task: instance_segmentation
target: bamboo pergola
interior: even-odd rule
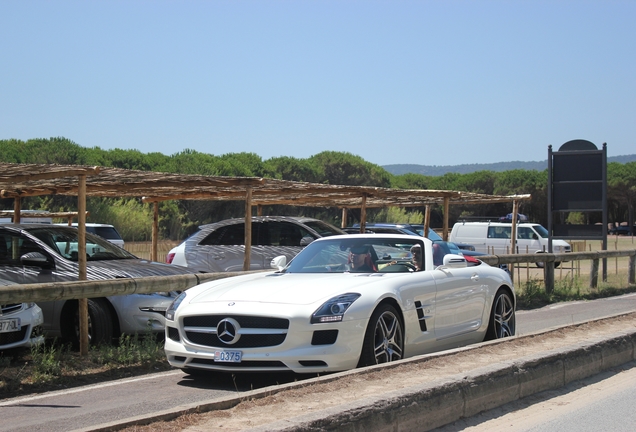
[[[158,202],[169,200],[245,200],[245,256],[244,269],[250,269],[251,221],[252,207],[256,205],[259,210],[266,205],[283,205],[342,208],[344,225],[348,208],[361,208],[361,233],[365,230],[367,208],[398,206],[403,207],[425,207],[424,222],[425,230],[429,229],[430,205],[442,204],[444,208],[443,239],[448,239],[448,212],[450,204],[479,204],[501,202],[513,202],[513,213],[519,201],[529,199],[531,195],[498,196],[446,190],[431,190],[395,189],[365,186],[330,185],[263,178],[192,175],[89,166],[38,164],[18,164],[0,163],[0,198],[14,198],[13,221],[19,224],[21,215],[21,197],[55,195],[78,196],[77,212],[79,236],[79,280],[86,280],[85,228],[87,196],[112,197],[135,197],[154,204],[152,235],[152,259],[157,260],[158,224]],[[87,300],[80,300],[80,353],[85,356],[88,352]],[[73,215],[65,212],[61,215],[48,213],[46,217],[64,217],[69,218]]]
[[[342,208],[345,217],[347,209],[361,208],[361,232],[366,224],[366,209],[384,207],[420,207],[425,210],[424,225],[429,228],[430,206],[438,204],[444,207],[443,239],[448,239],[448,208],[454,204],[482,204],[504,202],[516,203],[530,198],[530,195],[503,196],[444,190],[398,189],[364,186],[332,185],[253,177],[210,176],[155,172],[102,167],[26,164],[0,164],[0,198],[15,198],[14,212],[18,210],[21,197],[48,195],[68,195],[80,197],[81,184],[73,177],[86,177],[85,196],[116,197],[137,197],[146,202],[154,203],[155,213],[153,228],[153,258],[156,258],[158,203],[167,200],[237,200],[246,202],[246,220],[251,217],[251,208],[256,205],[259,210],[266,205],[283,205]]]

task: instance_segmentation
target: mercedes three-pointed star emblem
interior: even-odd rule
[[[230,345],[235,344],[240,338],[239,330],[240,326],[236,320],[232,318],[225,318],[218,323],[217,328],[217,335],[219,339],[224,343]]]

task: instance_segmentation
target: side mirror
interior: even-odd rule
[[[443,266],[449,268],[463,268],[467,267],[467,261],[465,257],[459,255],[453,254],[446,254],[443,259]]]
[[[20,260],[23,265],[39,267],[44,268],[50,267],[50,262],[48,258],[43,254],[39,252],[31,252],[20,256]]]
[[[272,259],[270,264],[271,268],[277,269],[279,271],[285,268],[286,264],[287,266],[287,261],[286,256],[282,255],[276,257]]]
[[[314,241],[314,238],[313,238],[309,236],[306,236],[301,239],[300,244],[301,247],[304,247],[308,245]]]

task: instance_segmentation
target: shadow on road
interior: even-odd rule
[[[301,381],[319,376],[318,374],[299,374],[278,372],[274,373],[244,373],[236,374],[224,372],[202,371],[187,371],[183,378],[178,384],[185,387],[213,390],[222,390],[249,391],[275,385],[279,385],[294,382]]]

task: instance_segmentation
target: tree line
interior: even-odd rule
[[[547,171],[515,169],[501,172],[483,170],[467,174],[447,173],[438,177],[412,173],[393,175],[380,166],[366,161],[362,157],[346,152],[324,151],[305,159],[290,157],[277,157],[265,160],[253,153],[229,153],[221,155],[208,154],[189,149],[170,155],[155,152],[145,153],[136,150],[89,148],[80,146],[65,137],[45,139],[32,139],[24,141],[14,139],[0,140],[0,162],[99,166],[159,172],[220,176],[248,176],[339,185],[375,186],[389,188],[451,190],[498,195],[531,194],[533,199],[521,202],[520,211],[532,221],[547,225]],[[232,217],[243,217],[244,203],[188,200],[160,202],[160,236],[165,239],[180,240],[193,232],[201,225]],[[124,198],[118,199],[89,197],[87,201],[88,221],[114,224],[127,241],[148,241],[151,235],[152,207],[138,199]],[[607,164],[609,222],[634,222],[633,210],[636,199],[636,162],[622,163],[611,162]],[[318,208],[283,206],[276,205],[263,208],[263,215],[300,215],[319,218],[340,226],[341,209],[335,208]],[[468,216],[502,216],[511,212],[511,203],[450,206],[449,219],[451,223]],[[23,198],[23,208],[53,211],[75,211],[77,207],[76,197],[52,196]],[[387,209],[368,209],[367,221],[406,222],[421,222],[423,208]],[[574,223],[600,223],[600,214],[568,214],[568,221]],[[441,227],[443,218],[441,206],[433,206],[430,224],[434,227]],[[360,217],[359,209],[349,209],[347,225],[358,222]],[[0,202],[1,209],[13,209],[13,199],[5,199]]]

